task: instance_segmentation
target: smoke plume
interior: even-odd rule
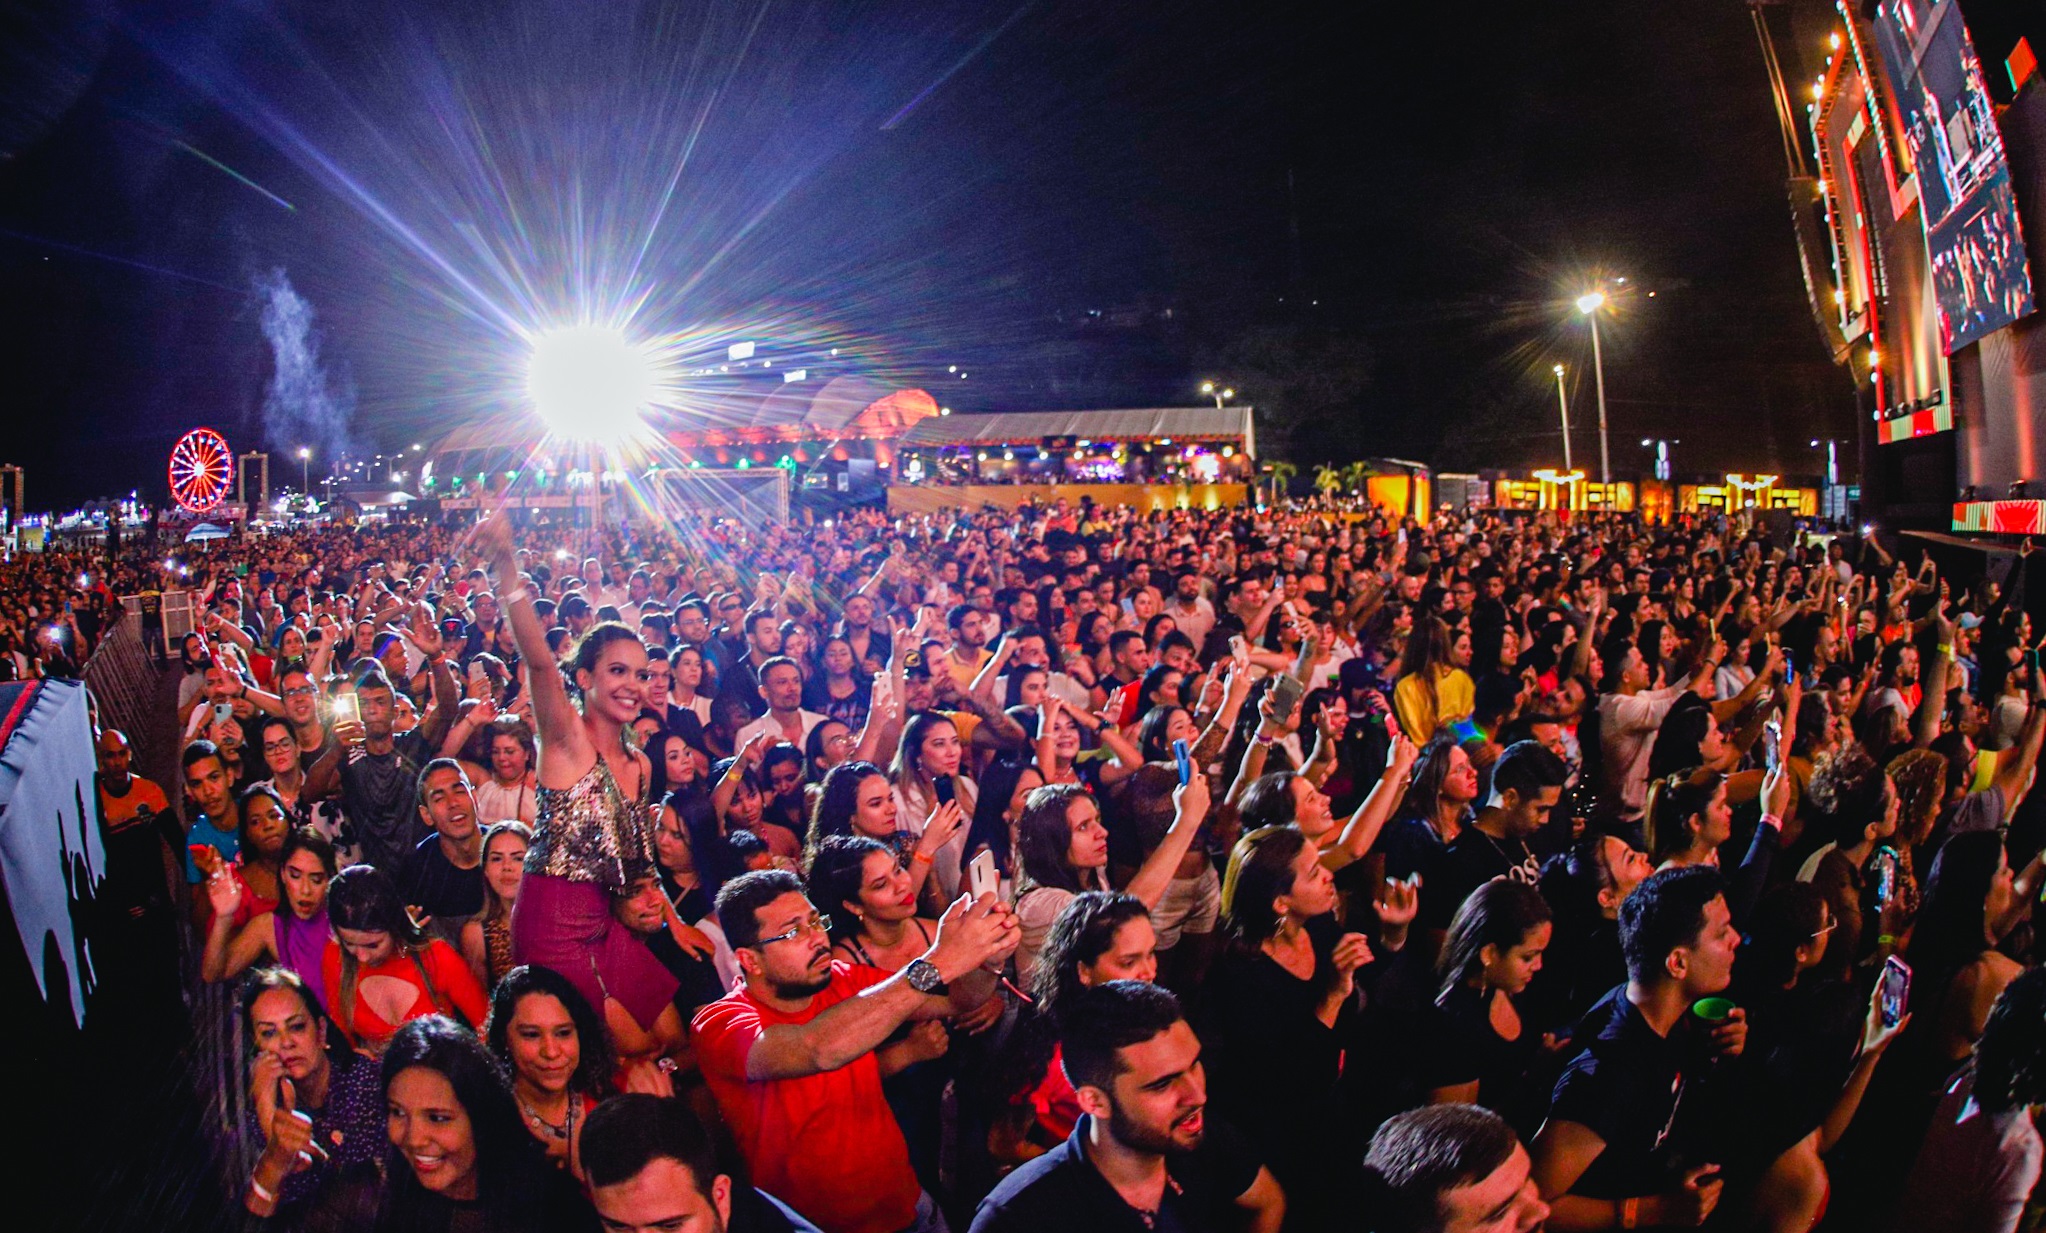
[[[296,460],[298,448],[311,447],[316,477],[342,457],[362,454],[352,436],[351,421],[355,403],[354,388],[344,368],[332,372],[323,365],[312,306],[296,290],[281,266],[255,278],[255,290],[262,300],[261,328],[272,349],[274,366],[262,407],[265,438],[273,453],[273,477],[296,480],[298,470],[283,463]]]

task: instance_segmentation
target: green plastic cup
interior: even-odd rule
[[[1708,997],[1696,1001],[1690,1011],[1698,1018],[1709,1023],[1723,1023],[1737,1007],[1733,1000],[1721,997]]]

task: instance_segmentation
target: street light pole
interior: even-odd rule
[[[1568,405],[1564,382],[1564,365],[1558,364],[1553,367],[1558,389],[1564,458],[1564,471],[1567,473],[1573,470]]]
[[[1595,383],[1598,411],[1602,487],[1611,484],[1606,401],[1603,380],[1600,335],[1596,313],[1596,304],[1589,313],[1594,354]]]

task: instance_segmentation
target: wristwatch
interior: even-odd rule
[[[941,976],[937,967],[926,959],[919,958],[912,961],[903,969],[906,982],[919,993],[935,996],[949,996],[949,987]]]

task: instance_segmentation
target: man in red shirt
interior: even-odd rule
[[[946,1017],[973,1009],[995,993],[994,969],[1014,951],[1021,937],[1012,912],[993,895],[957,900],[945,915],[929,952],[894,974],[832,960],[827,921],[807,898],[800,880],[786,871],[761,869],[730,881],[718,894],[717,913],[742,971],[744,984],[696,1014],[692,1029],[699,1065],[748,1163],[754,1185],[782,1199],[829,1233],[892,1233],[943,1230],[944,1222],[914,1176],[905,1140],[883,1095],[875,1049],[902,1023]]]

